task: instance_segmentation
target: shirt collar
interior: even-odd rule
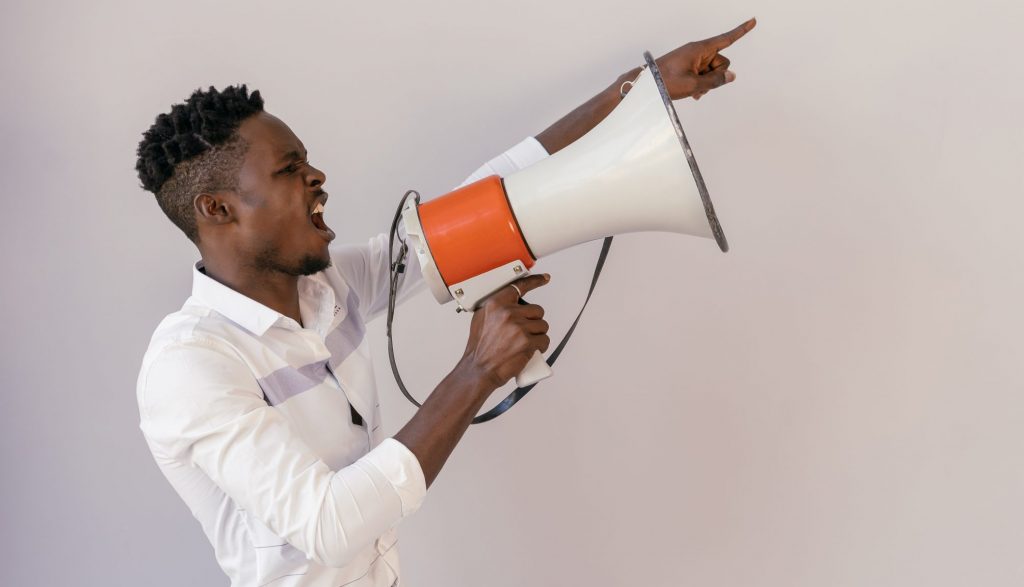
[[[262,336],[268,329],[280,320],[294,322],[280,313],[238,292],[208,276],[203,270],[203,264],[200,260],[194,265],[192,296],[210,308],[258,336]]]

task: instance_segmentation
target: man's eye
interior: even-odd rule
[[[305,160],[299,162],[293,163],[284,168],[279,171],[279,173],[284,174],[289,174],[293,173],[298,170],[300,166],[306,162]]]

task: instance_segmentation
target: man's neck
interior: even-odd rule
[[[248,267],[241,267],[236,264],[219,263],[215,260],[204,257],[203,262],[204,271],[208,276],[226,286],[302,324],[298,292],[298,276],[291,275],[278,271]]]

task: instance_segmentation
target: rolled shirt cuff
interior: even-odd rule
[[[375,467],[391,485],[401,500],[403,517],[409,516],[419,509],[426,496],[426,487],[424,474],[417,458],[404,444],[392,438],[388,438],[359,460]]]
[[[503,154],[512,161],[516,168],[523,169],[549,156],[550,155],[534,136],[530,136],[512,147]]]

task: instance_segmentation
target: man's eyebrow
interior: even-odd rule
[[[305,159],[304,155],[298,151],[293,149],[287,152],[279,158],[280,163],[286,162]]]

